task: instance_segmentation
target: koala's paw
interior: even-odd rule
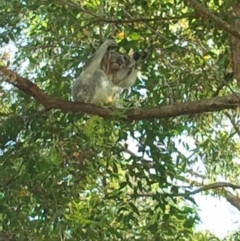
[[[145,59],[147,57],[148,53],[146,52],[135,52],[133,56],[133,57],[135,61],[139,61]]]
[[[115,40],[113,39],[107,39],[103,44],[104,47],[108,50],[115,49],[117,46],[117,44]]]

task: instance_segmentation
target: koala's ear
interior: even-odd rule
[[[133,57],[135,61],[140,61],[146,58],[148,54],[148,52],[135,52],[133,56]]]

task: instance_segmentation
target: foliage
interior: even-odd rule
[[[239,122],[238,111],[229,110],[196,116],[180,116],[176,118],[129,122],[119,121],[117,112],[115,120],[108,120],[95,116],[81,116],[56,110],[44,111],[40,104],[20,90],[3,83],[0,104],[0,208],[1,230],[3,234],[16,240],[177,240],[214,240],[212,234],[195,233],[194,228],[199,221],[196,204],[191,193],[198,180],[190,170],[199,165],[203,170],[205,184],[223,179],[239,185]],[[81,71],[82,64],[107,36],[114,35],[122,52],[128,52],[132,50],[149,50],[148,60],[142,66],[142,76],[126,97],[131,102],[137,101],[140,106],[165,106],[171,104],[204,99],[219,95],[226,95],[236,89],[235,82],[226,84],[226,70],[229,64],[230,49],[228,33],[204,18],[199,16],[187,2],[177,0],[107,1],[71,1],[1,0],[0,5],[0,42],[2,47],[3,61],[10,59],[12,69],[17,73],[29,79],[50,96],[70,101],[70,89],[74,79]],[[234,1],[216,1],[203,2],[211,11],[224,20],[228,19]],[[190,174],[194,176],[194,182],[187,178]],[[226,195],[219,191],[213,195]],[[10,52],[11,57],[5,52]]]

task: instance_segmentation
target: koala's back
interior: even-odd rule
[[[92,100],[94,96],[95,86],[93,86],[93,82],[91,81],[93,74],[95,70],[100,68],[100,62],[98,61],[94,61],[95,55],[92,55],[86,62],[84,65],[81,73],[77,78],[74,83],[71,90],[73,99],[75,101],[79,101],[87,103],[91,103]]]
[[[94,87],[93,89],[90,85],[90,81],[89,81],[91,77],[90,75],[82,73],[75,81],[72,87],[72,96],[74,101],[79,101],[87,103],[90,103],[93,97],[94,93]]]
[[[77,78],[72,87],[72,93],[73,99],[74,101],[78,101],[86,103],[90,103],[98,105],[107,104],[113,102],[113,97],[118,91],[119,93],[119,87],[113,86],[103,71],[99,69],[95,69],[91,75],[83,73]]]

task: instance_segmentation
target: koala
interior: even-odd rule
[[[122,89],[131,87],[135,83],[137,75],[136,67],[138,63],[146,57],[146,53],[136,53],[131,57],[117,52],[115,49],[117,45],[115,41],[111,39],[107,39],[91,57],[87,61],[83,67],[82,73],[80,75],[75,81],[72,87],[72,96],[74,101],[80,101],[85,103],[89,103],[99,105],[114,104],[114,96],[118,94]]]

